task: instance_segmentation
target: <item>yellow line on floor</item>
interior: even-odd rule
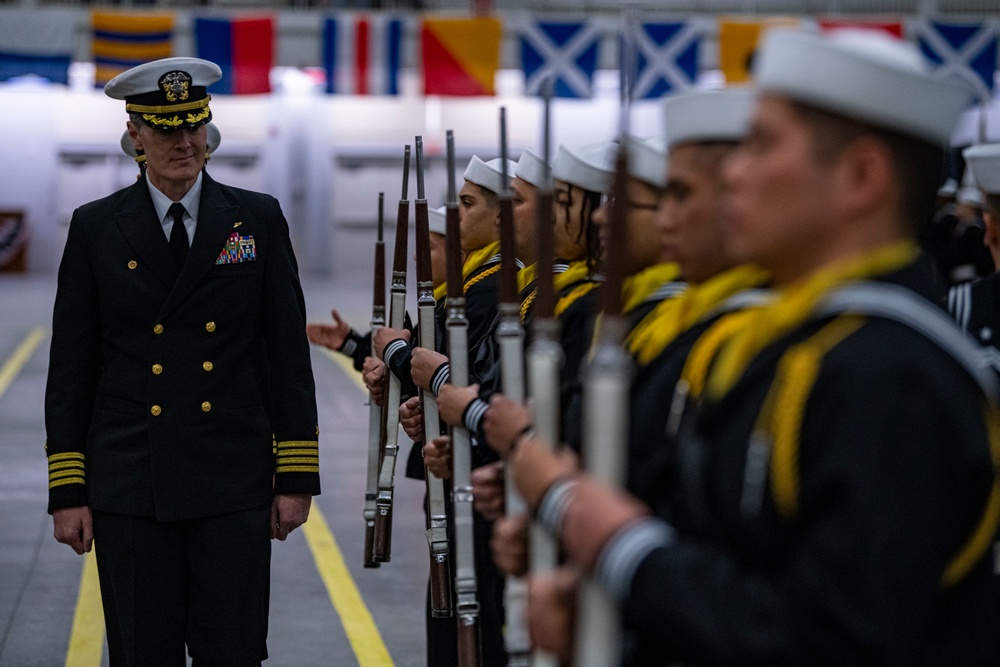
[[[393,663],[379,631],[352,578],[335,539],[321,511],[315,504],[311,507],[309,519],[303,526],[304,533],[318,570],[333,605],[340,618],[360,667],[392,667]]]
[[[353,359],[343,354],[335,352],[324,347],[322,351],[345,372],[367,396],[367,390],[360,372],[354,369],[353,364]]]
[[[66,659],[65,667],[100,667],[102,660],[105,630],[98,574],[95,554],[93,550],[85,555],[80,587]]]
[[[38,326],[27,335],[0,368],[0,398],[4,394],[17,375],[45,337],[46,331],[44,326]]]

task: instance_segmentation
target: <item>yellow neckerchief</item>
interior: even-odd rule
[[[691,286],[680,296],[662,301],[633,328],[626,341],[629,351],[640,365],[646,365],[659,355],[676,337],[696,324],[727,298],[741,291],[762,285],[767,279],[767,273],[755,266],[743,265],[725,271],[695,286]]]
[[[666,283],[677,280],[680,274],[679,265],[673,262],[655,264],[625,278],[622,284],[623,313],[629,313],[645,301],[657,290]]]
[[[755,314],[740,331],[735,334],[721,350],[717,361],[713,366],[707,382],[708,395],[716,399],[727,393],[737,381],[753,358],[767,346],[806,322],[819,301],[830,291],[844,284],[893,271],[914,261],[919,252],[915,243],[908,240],[883,246],[820,270],[808,277],[777,292],[775,301]]]
[[[467,257],[463,265],[462,274],[463,280],[482,266],[495,256],[500,250],[500,243],[497,241],[470,253]],[[443,297],[447,292],[447,282],[445,281],[434,289],[434,297],[436,301]],[[463,293],[471,286],[467,283],[463,287]]]
[[[536,276],[537,264],[530,264],[532,265],[526,266],[519,271],[517,275],[517,284],[518,294],[522,291],[535,280]]]
[[[555,275],[553,279],[553,289],[558,298],[554,310],[554,314],[557,318],[562,314],[577,300],[590,291],[596,288],[600,283],[594,280],[590,280],[590,269],[585,259],[579,259],[569,263],[566,271]],[[561,297],[557,296],[565,289],[581,281],[588,281],[577,286]]]

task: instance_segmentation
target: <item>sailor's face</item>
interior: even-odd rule
[[[447,281],[447,274],[446,236],[431,232],[429,238],[430,260],[433,286],[436,287]]]
[[[535,230],[537,226],[537,209],[538,191],[537,187],[520,178],[515,178],[511,187],[515,233],[519,259],[531,261],[535,254]]]
[[[470,251],[485,247],[498,239],[498,206],[490,206],[481,187],[469,181],[465,181],[458,195],[459,201],[460,226],[461,234],[461,246],[463,250]]]
[[[160,183],[180,184],[194,182],[205,163],[207,139],[207,130],[205,124],[193,129],[180,128],[163,131],[154,129],[142,123],[138,126],[128,122],[129,132],[137,148],[145,151],[148,178],[162,190]]]
[[[716,151],[717,147],[706,147],[691,143],[679,145],[671,150],[667,176],[667,186],[656,217],[660,240],[665,253],[679,263],[684,278],[690,283],[698,283],[715,274],[728,264],[723,245],[722,206],[722,189],[719,180],[719,163],[706,151]]]
[[[626,187],[626,201],[620,203],[625,209],[625,220],[626,230],[624,235],[625,249],[625,273],[629,275],[636,273],[655,264],[661,260],[661,252],[654,220],[661,194],[659,189],[633,177],[628,177]],[[609,234],[610,208],[611,204],[620,205],[618,201],[612,202],[606,200],[595,212],[593,218],[595,224],[599,227],[602,246],[606,248]]]
[[[575,187],[564,181],[554,180],[553,185],[554,245],[553,249],[555,257],[570,261],[582,258],[586,255],[586,245],[587,241],[582,232],[582,215],[584,204],[584,192],[581,188]]]
[[[830,168],[817,157],[810,126],[799,115],[787,99],[766,93],[759,100],[747,139],[729,156],[724,165],[724,178],[728,191],[724,217],[726,244],[732,258],[739,262],[753,262],[776,273],[788,273],[789,265],[801,261],[822,239],[827,226],[820,222],[829,217],[831,209]]]

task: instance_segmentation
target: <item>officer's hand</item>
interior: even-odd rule
[[[448,362],[448,358],[444,355],[432,350],[420,347],[415,347],[411,356],[411,378],[417,386],[426,391],[430,391],[430,383],[435,371],[442,365]]]
[[[515,516],[502,516],[494,524],[490,543],[494,562],[503,574],[518,577],[522,576],[528,571],[528,533],[530,521],[526,514]]]
[[[386,365],[375,357],[366,357],[363,364],[363,379],[368,390],[372,401],[377,405],[382,406],[384,405],[386,390],[385,381]]]
[[[562,567],[552,572],[530,576],[528,583],[528,607],[527,612],[529,631],[533,645],[555,655],[563,665],[572,662],[572,650],[574,637],[576,588],[579,580],[579,574],[572,568]]]
[[[351,330],[350,325],[342,321],[337,310],[333,309],[331,314],[335,324],[327,324],[313,323],[307,324],[306,329],[307,336],[310,342],[314,344],[321,345],[331,350],[337,351],[342,347]]]
[[[473,502],[473,508],[487,520],[492,521],[503,515],[505,507],[504,488],[504,462],[497,461],[472,470],[470,479],[472,484]]]
[[[404,329],[395,329],[388,327],[381,327],[375,333],[372,338],[373,353],[379,360],[383,359],[384,348],[393,341],[399,339],[403,339],[408,342],[410,341],[411,331]]]
[[[423,457],[426,468],[437,477],[441,479],[449,479],[452,475],[452,457],[451,438],[448,436],[439,436],[429,444],[424,445],[423,450]]]
[[[454,426],[461,425],[463,415],[468,405],[478,396],[479,384],[463,387],[457,387],[445,382],[438,395],[437,400],[440,418],[448,424]]]
[[[402,403],[399,410],[400,420],[400,424],[408,437],[415,442],[422,442],[424,439],[424,431],[423,414],[419,396],[415,396]]]
[[[516,440],[532,422],[533,417],[530,408],[512,400],[501,394],[494,394],[491,398],[489,407],[483,417],[483,430],[488,444],[502,456],[506,456],[514,446]]]
[[[271,539],[283,540],[296,528],[304,524],[308,517],[312,496],[307,494],[289,494],[285,495],[274,495],[271,512]]]
[[[80,506],[53,510],[54,536],[57,542],[69,545],[76,553],[81,555],[91,551],[93,542],[93,528],[91,510],[86,506]]]
[[[624,491],[607,486],[587,476],[581,476],[572,491],[562,526],[561,541],[567,555],[575,562],[589,570],[593,568],[601,551],[611,538],[622,529],[651,513],[649,509],[635,497]]]

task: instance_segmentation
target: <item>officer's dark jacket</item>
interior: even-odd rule
[[[59,273],[45,406],[50,479],[50,510],[85,505],[103,511],[176,520],[220,514],[270,503],[273,493],[319,493],[318,431],[313,379],[305,330],[305,308],[286,222],[275,198],[218,184],[205,173],[195,235],[183,269],[177,270],[143,176],[132,186],[79,208],[73,216]],[[222,250],[233,236],[254,244],[254,260],[220,264]]]

